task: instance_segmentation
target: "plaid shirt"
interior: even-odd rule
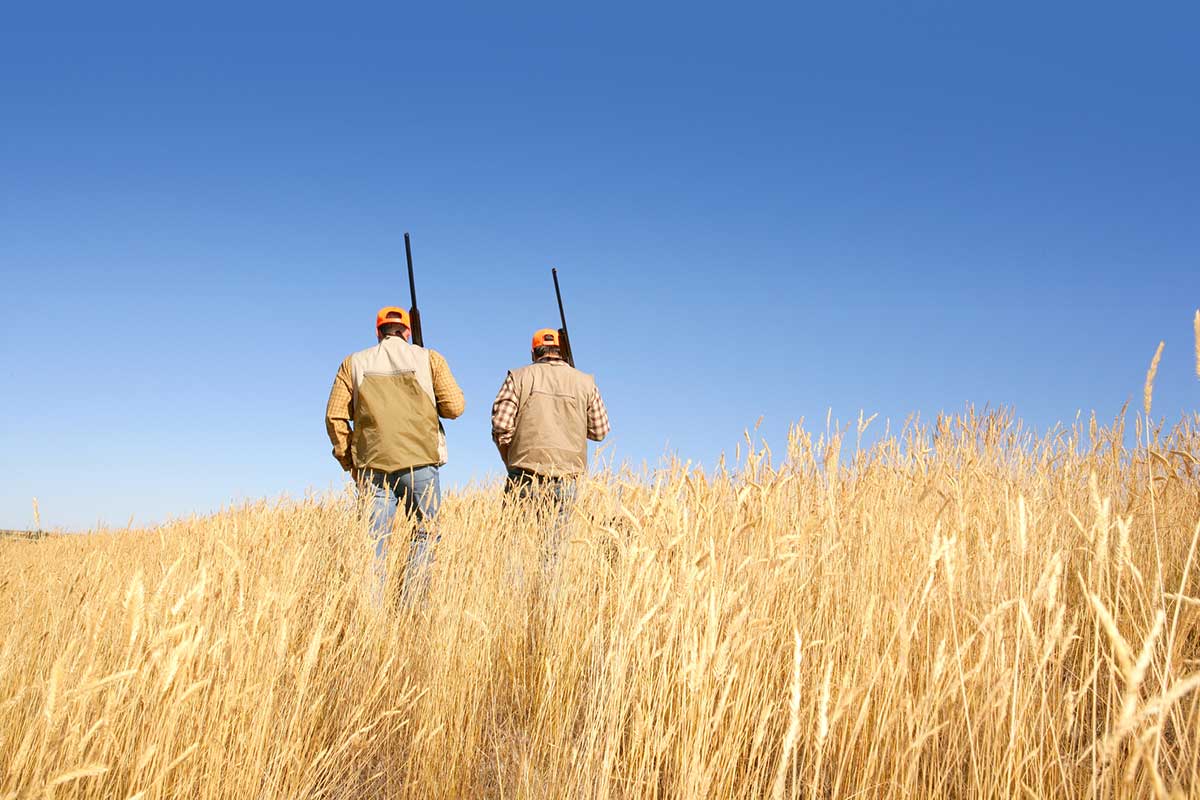
[[[335,377],[327,405],[326,416],[327,433],[333,446],[333,456],[347,472],[353,468],[350,445],[352,432],[351,424],[354,418],[353,397],[353,377],[350,363],[352,356],[348,356],[342,363]],[[465,411],[465,398],[443,356],[432,350],[428,350],[438,416],[447,419],[455,419]]]
[[[494,402],[492,409],[492,436],[495,443],[504,451],[511,442],[515,432],[519,401],[511,373],[506,378]],[[610,423],[605,405],[597,386],[588,400],[587,413],[587,439],[598,442],[602,441],[610,431]],[[565,365],[565,361],[555,358],[544,358],[536,363],[560,364]]]

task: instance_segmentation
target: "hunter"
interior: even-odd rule
[[[377,345],[345,357],[336,375],[327,404],[326,425],[336,461],[353,477],[361,499],[371,499],[371,529],[375,552],[376,600],[380,600],[386,572],[388,546],[398,505],[417,521],[409,549],[403,592],[409,600],[424,591],[428,578],[427,569],[433,558],[433,544],[427,524],[437,513],[440,503],[439,467],[447,462],[446,438],[439,418],[455,419],[465,411],[465,399],[445,359],[439,353],[410,343],[411,329],[409,313],[400,307],[384,307],[376,314]]]
[[[602,441],[611,430],[606,408],[593,377],[567,364],[562,357],[559,332],[553,329],[540,329],[534,335],[532,341],[532,364],[508,372],[492,407],[492,436],[507,470],[506,493],[522,499],[547,494],[561,512],[574,496],[574,480],[586,472],[588,461],[587,440]]]

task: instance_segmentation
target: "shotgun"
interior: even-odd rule
[[[423,336],[419,309],[417,303],[413,263],[409,233],[405,232],[404,236],[411,301],[410,315],[412,343],[423,348]]]
[[[575,367],[574,361],[569,338],[561,294],[557,274],[556,268],[552,268],[552,274],[561,322],[562,327],[558,330],[562,347],[560,347],[562,357],[571,367]]]

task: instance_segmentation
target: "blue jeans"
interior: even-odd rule
[[[429,532],[428,523],[436,514],[440,505],[440,484],[438,466],[430,465],[387,473],[374,470],[363,470],[358,476],[360,497],[369,494],[371,498],[370,520],[372,541],[374,545],[373,573],[375,577],[373,599],[377,605],[382,603],[386,574],[387,556],[396,512],[402,505],[404,515],[413,517],[417,523],[411,539],[402,592],[405,603],[410,604],[423,597],[428,588],[429,570],[434,558],[433,547],[438,539]]]
[[[570,510],[575,498],[576,482],[571,478],[550,478],[520,469],[509,469],[504,489],[506,501],[530,501],[535,509],[552,517],[543,521],[549,529],[548,534],[542,545],[541,564],[544,573],[551,576],[557,571],[567,527]]]

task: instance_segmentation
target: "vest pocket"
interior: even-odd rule
[[[434,404],[420,384],[413,369],[388,373],[367,373],[363,375],[355,405],[354,460],[357,467],[391,471],[439,463],[439,425]]]

